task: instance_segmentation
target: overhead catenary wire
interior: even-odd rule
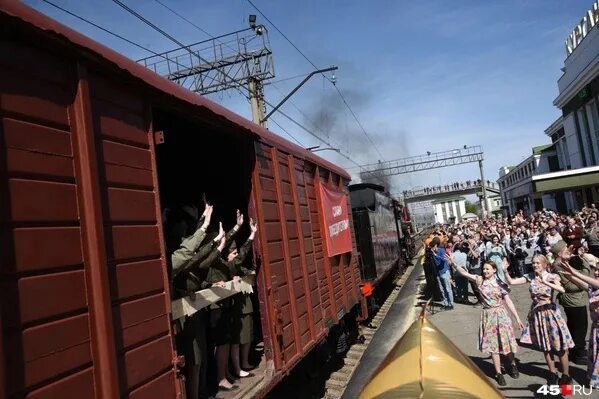
[[[160,0],[154,0],[154,1],[174,14],[186,22],[190,24],[211,38],[214,39],[215,37],[205,30],[193,22],[170,7]],[[227,47],[231,48],[230,46]]]
[[[204,62],[207,62],[198,55],[192,52],[189,48],[167,33],[152,23],[140,14],[129,8],[119,0],[111,0],[132,14],[145,23],[165,36],[178,45],[199,58]],[[288,115],[280,110],[276,110],[282,115],[290,121],[320,141],[332,147],[332,144],[323,139]],[[282,32],[249,0],[248,0],[268,22],[272,24],[274,28],[284,36]],[[339,150],[335,151],[354,164],[359,166],[359,164],[348,156],[344,154]],[[272,108],[274,108],[274,106],[265,100],[263,101]],[[372,172],[367,171],[380,180],[382,180]],[[285,37],[291,44],[291,41],[285,36]],[[316,67],[313,63],[309,62],[315,67]],[[297,47],[295,48],[301,52]],[[240,92],[241,90],[237,87]]]
[[[384,160],[384,158],[376,145],[360,121],[343,94],[339,88],[334,81],[323,73],[321,74],[332,83],[343,102],[350,112],[360,128],[362,132],[367,138],[381,159]],[[250,5],[267,21],[268,21],[273,28],[282,35],[285,40],[295,49],[297,50],[299,54],[317,70],[321,69],[313,62],[293,43],[289,37],[282,32],[251,0],[247,0]]]
[[[188,23],[210,37],[216,40],[215,36],[214,36],[199,26],[183,16],[165,4],[160,0],[153,0],[184,21]],[[324,140],[313,132],[302,125],[280,110],[276,110],[283,116],[320,141],[331,147],[334,146],[329,142]],[[267,21],[272,24],[275,29],[284,36],[291,43],[289,39],[259,10],[250,2]],[[146,21],[155,29],[159,29],[152,24],[145,18],[137,13],[135,13],[142,21]],[[310,120],[298,107],[294,105],[295,107],[306,119]],[[181,43],[177,41],[174,42],[180,46],[187,49],[189,52],[189,49]],[[272,104],[265,100],[263,101],[272,108],[275,108]],[[120,5],[123,3],[119,0],[111,0]],[[304,55],[304,56],[316,69],[316,66]],[[134,11],[128,7],[126,8],[129,12]],[[173,40],[172,36],[167,34],[167,37]],[[352,163],[358,165],[357,163],[352,161]],[[297,47],[296,49],[301,52]],[[312,120],[311,122],[316,125]],[[277,126],[281,127],[278,123]],[[162,30],[158,30],[163,32]]]
[[[213,65],[214,64],[205,59],[195,52],[171,35],[147,19],[145,17],[129,7],[120,0],[111,0],[116,4],[156,31],[158,32],[168,39],[182,48],[186,49],[191,55],[196,56],[199,60],[208,64]],[[212,82],[216,81],[216,78],[212,78]]]
[[[290,133],[275,120],[273,119],[271,119],[273,123],[277,126],[286,134],[292,139],[299,145],[304,148],[305,148],[305,145],[303,144],[295,137]]]
[[[66,9],[48,0],[42,0],[43,2],[48,4],[64,12],[65,13],[82,21],[104,32],[122,40],[132,45],[155,55],[159,56],[160,54],[146,47],[132,41],[122,36],[99,25]]]
[[[48,0],[41,0],[44,2],[71,16],[76,18],[98,29],[134,46],[144,50],[154,55],[160,56],[160,54],[125,37],[109,30],[98,24]],[[190,50],[176,39],[153,24],[144,17],[120,2],[119,0],[113,0],[117,4],[122,5],[124,9],[130,12],[133,12],[136,17],[156,30],[172,41],[191,52]],[[277,112],[296,125],[323,143],[329,146],[333,146],[329,142],[323,139],[309,129],[304,126],[291,117],[280,110],[277,111]],[[302,144],[279,124],[275,122],[280,128],[296,142],[304,148]],[[342,156],[357,166],[359,166],[359,164],[349,157],[339,151],[336,151]],[[241,94],[245,96],[239,87],[235,87]],[[274,106],[267,101],[264,102],[271,107]],[[242,87],[249,91],[248,87],[242,86]],[[199,55],[193,54],[200,58]]]
[[[116,33],[86,18],[81,16],[58,5],[48,0],[41,0],[51,6],[56,8],[61,11],[104,32],[125,42],[138,48],[146,51],[156,56],[158,56],[166,60],[168,60],[164,55],[156,52],[138,43],[132,41],[123,36]],[[177,65],[182,66],[182,65],[175,61],[174,61]]]

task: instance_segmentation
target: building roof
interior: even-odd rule
[[[536,192],[564,191],[589,186],[596,186],[599,182],[599,166],[593,166],[589,167],[579,168],[576,169],[553,172],[533,176],[532,180],[534,184],[534,188]]]
[[[548,144],[544,145],[538,146],[532,148],[532,151],[533,155],[539,155],[543,152],[548,150],[552,150],[555,148],[554,145],[555,144]]]
[[[550,137],[560,129],[563,128],[563,116],[560,115],[546,130],[545,128],[545,134]]]
[[[121,54],[67,27],[18,1],[6,0],[0,0],[0,16],[9,16],[35,28],[61,42],[75,47],[81,57],[100,63],[105,67],[114,69],[127,75],[133,80],[140,82],[169,100],[175,100],[182,104],[193,107],[203,113],[211,116],[212,120],[220,122],[225,126],[235,127],[249,134],[253,134],[295,154],[300,155],[311,162],[324,167],[347,179],[352,178],[345,170],[301,147],[294,144],[228,109],[177,84],[168,80]]]
[[[515,172],[522,166],[529,163],[535,156],[541,155],[541,153],[555,149],[554,144],[547,144],[543,145],[532,147],[531,155],[527,157],[523,160],[516,166],[507,166],[508,172],[498,178],[498,183],[506,179]]]

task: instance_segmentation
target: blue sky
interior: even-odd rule
[[[485,176],[496,180],[500,166],[516,164],[530,154],[531,147],[550,142],[543,132],[560,114],[551,103],[558,93],[556,83],[565,58],[564,39],[592,4],[592,0],[454,0],[406,1],[307,0],[299,1],[254,0],[255,4],[319,67],[338,65],[337,83],[386,160],[471,145],[481,144],[485,152]],[[281,109],[322,136],[326,136],[359,163],[374,163],[380,158],[342,104],[332,85],[317,75]],[[157,52],[172,49],[171,43],[108,0],[51,0],[62,6]],[[247,15],[257,13],[246,0],[203,1],[199,0],[162,0],[214,36],[247,27]],[[132,0],[124,2],[185,44],[207,39],[206,35],[177,17],[153,0]],[[145,57],[149,54],[85,24],[38,0],[25,0],[29,5],[133,59]],[[475,163],[392,178],[393,192],[420,186],[478,178],[478,168]],[[269,28],[277,80],[311,71],[313,67],[258,15],[258,21]],[[232,91],[210,97],[244,116],[251,117],[250,106],[239,93]],[[300,78],[267,86],[267,101],[276,103],[299,82]],[[276,120],[306,147],[322,144],[278,115]],[[323,151],[321,155],[346,168],[354,166],[331,151]],[[318,129],[310,121],[320,116],[332,122],[326,132]],[[278,128],[271,124],[270,129],[277,132]]]

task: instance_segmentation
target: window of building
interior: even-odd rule
[[[588,104],[588,112],[591,116],[592,125],[591,128],[591,132],[593,132],[593,138],[599,143],[599,99],[595,99],[595,100]]]
[[[578,146],[581,157],[583,167],[589,166],[587,159],[586,153],[585,142],[581,128],[581,124],[579,120],[580,112],[578,109],[573,112],[573,116],[575,123],[577,140],[578,142]]]
[[[569,170],[570,168],[571,170],[571,163],[569,150],[566,138],[564,135],[560,140],[561,145],[563,154],[564,163],[565,169]]]
[[[592,166],[597,164],[595,155],[596,149],[596,143],[592,136],[591,131],[589,124],[589,118],[587,112],[587,105],[582,106],[577,113],[578,113],[579,121],[581,129],[581,134],[586,140],[586,145],[584,149],[586,152],[587,158]]]

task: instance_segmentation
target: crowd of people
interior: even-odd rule
[[[465,190],[471,188],[482,186],[482,182],[479,178],[478,180],[469,180],[465,182],[457,182],[449,184],[441,185],[437,186],[425,187],[419,190],[404,190],[403,193],[404,197],[410,197],[422,195],[426,195],[445,192],[452,191]],[[496,188],[498,184],[489,180],[486,180],[486,186]]]
[[[239,388],[234,381],[253,376],[249,356],[254,333],[253,328],[253,304],[250,294],[240,293],[212,304],[190,316],[178,320],[177,351],[184,355],[187,398],[207,398],[215,391],[231,391]],[[237,210],[236,223],[226,233],[221,222],[215,223],[212,219],[214,207],[206,203],[201,217],[196,205],[183,205],[163,214],[168,253],[170,258],[172,289],[174,298],[193,296],[195,292],[212,287],[225,287],[228,281],[239,281],[242,276],[255,274],[247,265],[246,259],[251,250],[252,242],[257,231],[257,223],[249,219],[249,236],[244,240],[239,240],[240,231],[244,225],[244,215]],[[237,247],[237,242],[243,242],[243,246]]]
[[[451,311],[457,302],[482,307],[479,330],[478,349],[491,355],[498,385],[506,385],[500,355],[507,356],[509,363],[508,374],[513,378],[520,377],[515,356],[519,349],[511,314],[521,332],[520,342],[542,352],[549,371],[547,383],[551,385],[571,383],[569,361],[587,366],[589,385],[599,389],[599,211],[593,203],[570,215],[563,215],[547,210],[535,212],[525,217],[522,211],[510,218],[501,217],[469,221],[455,225],[439,226],[425,241],[426,252],[424,265],[428,293],[446,310]],[[510,296],[511,286],[523,284],[528,285],[532,303],[527,317],[522,321]],[[587,336],[589,313],[592,327],[587,348]],[[468,282],[477,301],[470,303]],[[565,310],[563,316],[558,304]],[[560,365],[561,377],[556,365]]]

